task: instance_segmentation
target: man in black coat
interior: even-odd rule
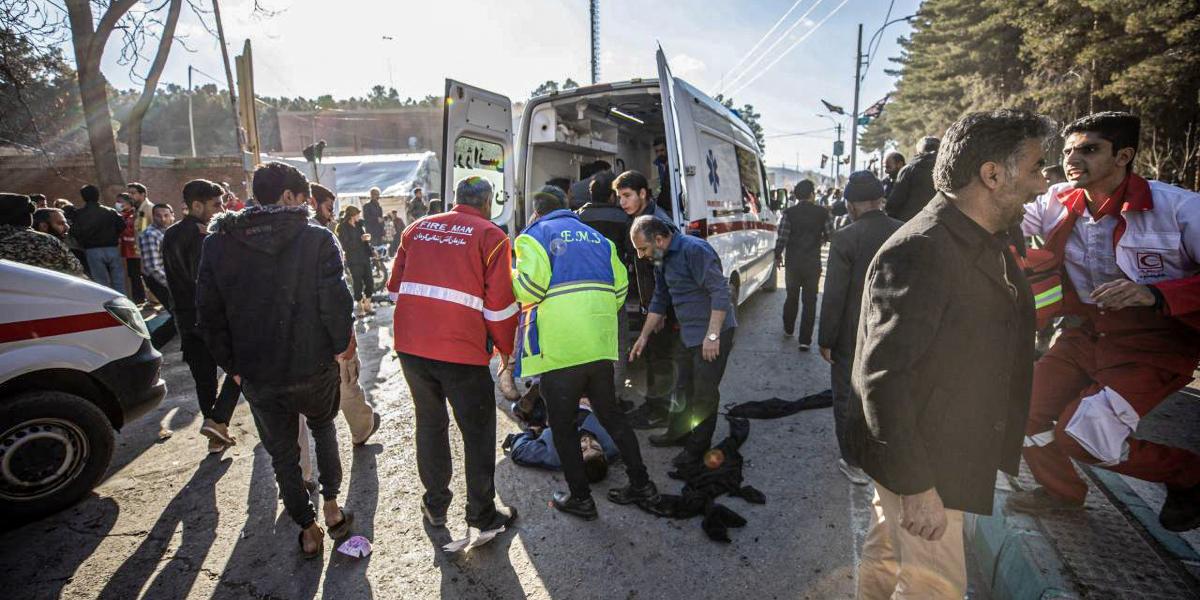
[[[119,247],[120,239],[125,229],[125,221],[117,211],[100,203],[100,191],[95,185],[85,185],[79,190],[85,205],[76,211],[71,222],[71,235],[82,247],[86,256],[87,268],[89,274],[95,282],[108,287],[122,294],[126,292],[126,282],[125,262],[120,253]]]
[[[831,239],[819,322],[818,343],[822,357],[831,364],[831,375],[835,432],[840,449],[839,468],[850,481],[858,485],[865,485],[871,481],[862,471],[850,446],[850,437],[847,430],[849,402],[852,396],[851,379],[862,294],[868,265],[884,242],[904,224],[885,215],[882,210],[884,192],[882,183],[869,171],[858,171],[850,175],[844,194],[853,223],[831,235]]]
[[[386,244],[385,235],[384,212],[380,202],[380,197],[381,193],[378,187],[372,187],[369,192],[371,198],[363,205],[362,212],[365,232],[371,235],[371,239],[369,243],[370,247]]]
[[[821,248],[828,236],[830,215],[827,209],[814,203],[814,183],[809,180],[804,180],[795,185],[793,193],[798,203],[782,212],[775,251],[777,267],[785,267],[786,295],[783,316],[784,335],[793,336],[798,310],[802,301],[801,322],[798,338],[800,350],[807,351],[811,343],[817,308],[818,289],[821,273]]]
[[[997,468],[1016,475],[1031,391],[1034,342],[1034,308],[1030,288],[1007,245],[1003,232],[1022,219],[1023,205],[1048,189],[1039,169],[1045,164],[1044,144],[1054,131],[1048,120],[1023,111],[1001,110],[967,115],[949,128],[933,174],[939,193],[925,209],[888,239],[868,268],[853,373],[853,389],[862,402],[852,405],[851,430],[861,466],[875,482],[874,517],[863,548],[858,579],[859,598],[889,598],[898,587],[914,597],[963,598],[966,587],[962,513],[991,514]]]
[[[925,136],[917,146],[917,153],[912,162],[903,167],[896,176],[896,180],[889,194],[884,210],[890,217],[906,222],[910,220],[920,212],[936,193],[933,181],[933,172],[940,142],[938,138]]]
[[[207,227],[213,217],[224,212],[223,199],[227,190],[210,180],[197,179],[188,182],[182,190],[183,200],[188,209],[187,216],[164,231],[161,249],[169,296],[170,311],[180,336],[182,356],[193,377],[198,401],[203,420],[200,432],[209,439],[209,453],[219,453],[236,443],[228,431],[228,425],[241,392],[239,384],[228,373],[218,391],[218,364],[197,329],[196,282],[203,242],[208,234]]]
[[[211,235],[204,241],[197,283],[198,326],[218,364],[240,380],[264,446],[269,453],[286,510],[301,530],[298,543],[304,556],[318,556],[322,549],[323,531],[316,523],[316,512],[303,482],[297,438],[300,416],[305,417],[315,443],[324,520],[335,540],[348,534],[352,516],[341,510],[337,500],[342,477],[335,420],[339,410],[340,377],[337,357],[350,351],[353,301],[345,280],[341,252],[332,231],[309,221],[309,183],[297,169],[283,163],[273,162],[260,165],[253,175],[253,192],[261,205],[217,216],[210,225]]]

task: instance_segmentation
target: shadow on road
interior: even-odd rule
[[[353,450],[349,490],[341,496],[345,502],[345,509],[354,512],[353,535],[360,535],[370,540],[375,541],[374,521],[379,502],[379,481],[377,469],[377,457],[383,450],[380,444],[368,444]],[[374,594],[367,573],[372,557],[360,558],[348,557],[336,551],[337,542],[332,542],[332,551],[322,588],[322,598],[328,600],[348,598],[373,598]]]
[[[93,494],[82,502],[63,512],[55,522],[37,522],[0,534],[0,573],[4,574],[4,596],[14,598],[60,598],[64,588],[103,542],[111,533],[119,515],[118,503],[110,497],[101,498]],[[45,552],[45,548],[52,548],[53,552]]]
[[[209,455],[199,466],[191,478],[165,508],[157,521],[135,552],[117,569],[98,596],[102,599],[118,600],[137,596],[145,586],[145,597],[183,597],[187,596],[216,537],[216,531],[219,514],[217,510],[217,484],[232,464],[232,460]],[[182,527],[180,545],[171,553],[175,532]],[[158,574],[150,584],[146,584],[156,570]],[[167,563],[159,568],[165,558]]]

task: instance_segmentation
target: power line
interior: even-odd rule
[[[842,2],[804,35],[775,58],[772,62],[762,69],[748,81],[741,85],[735,90],[730,92],[730,96],[737,94],[753,83],[792,51],[796,47],[807,39],[821,27],[824,23],[838,12],[850,0],[842,0]]]
[[[777,134],[765,136],[767,139],[798,136],[813,137],[819,137],[823,138],[828,136],[815,136],[814,134],[830,132],[835,130],[835,127],[827,127],[820,129],[789,133]]]
[[[791,6],[771,27],[767,32],[763,34],[750,50],[745,53],[734,66],[725,73],[727,74],[736,72],[742,65],[762,44],[787,18],[804,0],[796,0]],[[724,89],[724,85],[722,85],[722,90]],[[725,79],[723,75],[722,81]]]
[[[807,18],[824,0],[818,0],[803,14],[769,46],[763,50],[755,60],[744,68],[741,72],[726,85],[722,91],[730,89],[741,79],[751,72],[751,70],[770,54],[771,51],[786,40],[788,36],[799,26],[805,23]]]
[[[864,78],[872,63],[876,53],[883,40],[881,35],[874,43],[874,47],[868,50],[868,59],[862,73],[862,77]],[[894,0],[891,0],[888,10],[883,20],[885,28],[889,21],[894,5]]]

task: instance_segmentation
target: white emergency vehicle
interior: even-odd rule
[[[105,474],[114,450],[114,429],[119,429],[158,405],[166,394],[166,383],[159,377],[162,355],[151,346],[149,332],[137,307],[123,296],[106,287],[62,273],[0,259],[0,522],[15,523],[37,518],[65,508],[89,493]]]
[[[455,182],[472,175],[488,178],[497,190],[492,212],[493,221],[515,234],[525,227],[533,208],[526,200],[551,178],[565,178],[577,182],[585,166],[599,159],[609,162],[617,173],[630,169],[644,173],[656,190],[662,186],[651,147],[656,138],[666,138],[668,166],[666,172],[671,216],[683,231],[706,239],[717,252],[739,303],[759,289],[775,289],[776,276],[773,256],[779,215],[769,192],[762,155],[752,131],[735,113],[688,83],[672,75],[661,47],[657,54],[659,79],[594,85],[532,98],[525,106],[518,138],[514,141],[511,100],[504,96],[452,80],[446,80],[442,197],[452,199]]]

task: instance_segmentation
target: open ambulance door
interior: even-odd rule
[[[684,211],[687,196],[683,167],[683,151],[680,134],[677,99],[681,96],[666,59],[663,49],[659,46],[656,55],[659,82],[668,158],[671,204],[671,215],[677,223],[687,223]]]
[[[494,192],[490,220],[507,230],[512,214],[515,195],[515,167],[512,125],[512,103],[507,97],[449,79],[446,79],[444,100],[441,197],[446,200],[445,205],[447,210],[455,204],[454,191],[458,182],[467,177],[478,176],[491,182]]]

